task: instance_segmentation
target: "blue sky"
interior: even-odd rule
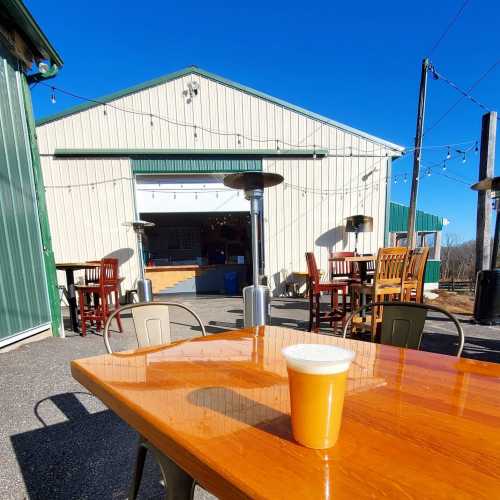
[[[413,143],[421,59],[427,55],[463,2],[459,0],[404,2],[391,0],[382,2],[235,2],[230,7],[220,2],[179,2],[112,0],[70,2],[59,0],[27,0],[26,4],[65,61],[65,65],[54,84],[84,96],[97,97],[185,67],[192,64],[410,148]],[[500,23],[500,2],[493,0],[470,0],[457,21],[430,57],[436,69],[463,88],[469,88],[500,56],[500,46],[494,26]],[[475,194],[463,183],[476,180],[479,156],[470,151],[464,163],[459,159],[449,162],[446,172],[433,166],[430,176],[423,174],[418,201],[418,208],[449,218],[450,223],[446,230],[465,240],[475,237]],[[424,147],[469,142],[479,140],[482,109],[464,99],[448,116],[424,137]],[[461,96],[443,81],[429,79],[426,124],[431,125]],[[500,105],[500,67],[499,63],[473,91],[475,97],[493,110]],[[42,117],[79,103],[74,99],[59,95],[55,105],[50,103],[50,89],[39,86],[33,90],[35,115]],[[412,157],[408,156],[394,163],[393,173],[399,178],[392,184],[392,200],[408,203]],[[445,159],[447,149],[424,149],[422,165],[433,165]],[[441,174],[459,177],[463,182],[452,181]]]

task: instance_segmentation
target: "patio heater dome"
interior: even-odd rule
[[[242,173],[230,174],[224,177],[224,183],[227,187],[244,190],[246,198],[251,202],[250,210],[251,218],[252,248],[253,278],[253,285],[243,288],[244,314],[244,327],[268,324],[270,319],[270,291],[269,287],[260,284],[259,275],[259,256],[258,233],[258,226],[260,207],[260,202],[263,196],[263,190],[282,183],[284,179],[281,175],[267,172],[246,172]]]
[[[356,255],[357,253],[358,237],[361,232],[373,232],[373,217],[364,215],[352,215],[354,216],[347,217],[345,231],[355,233],[355,249],[354,251]]]

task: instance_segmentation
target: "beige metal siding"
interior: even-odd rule
[[[38,127],[38,135],[42,154],[51,155],[56,148],[274,149],[278,138],[281,148],[314,147],[331,149],[330,157],[321,160],[289,159],[269,159],[264,162],[264,170],[280,172],[288,183],[306,190],[304,196],[299,188],[282,186],[269,190],[265,196],[266,242],[266,274],[273,276],[281,270],[304,270],[304,252],[311,249],[317,252],[321,267],[325,268],[328,249],[354,248],[353,237],[347,242],[342,230],[345,217],[359,213],[373,215],[375,224],[373,233],[360,236],[360,251],[373,251],[383,243],[385,212],[385,181],[389,151],[385,146],[328,123],[310,117],[194,73],[118,99],[106,106],[99,106]],[[94,207],[95,192],[90,189],[82,189],[73,197],[65,190],[65,197],[56,201],[53,193],[49,209],[57,257],[67,259],[70,255],[91,258],[117,246],[110,234],[124,234],[114,226],[132,217],[133,205],[130,185],[118,181],[119,188],[95,187],[103,192],[98,201],[106,210]],[[121,174],[126,160],[117,160],[121,168],[110,169],[111,160],[55,160],[45,158],[46,184],[66,184],[80,181],[80,177],[93,179],[103,175],[108,179]],[[93,206],[96,237],[89,235],[90,242],[77,237],[71,215],[81,203]],[[199,94],[188,104],[183,92],[191,80],[199,83]],[[168,117],[164,120],[140,116],[113,109],[111,105]],[[180,122],[196,125],[196,138],[192,127],[181,126]],[[216,135],[207,130],[218,130],[229,134]],[[63,242],[65,233],[70,234],[72,241]],[[106,193],[113,193],[113,197],[106,201]]]
[[[43,156],[42,164],[48,209],[56,262],[75,262],[98,259],[105,257],[117,257],[120,261],[120,275],[125,278],[122,291],[133,288],[135,279],[138,274],[136,240],[132,229],[123,226],[123,222],[135,219],[130,161],[126,159],[54,159]],[[58,280],[61,285],[65,283],[64,273],[59,273]]]

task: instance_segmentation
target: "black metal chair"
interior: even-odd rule
[[[448,317],[455,325],[459,339],[458,346],[457,357],[461,356],[465,340],[463,330],[456,317],[447,311],[439,307],[431,305],[409,302],[394,302],[382,301],[368,304],[359,308],[350,315],[343,329],[343,337],[346,338],[348,329],[351,324],[354,317],[361,317],[361,313],[367,310],[375,307],[382,308],[382,317],[380,343],[383,344],[412,349],[420,349],[421,342],[428,310],[438,312]]]

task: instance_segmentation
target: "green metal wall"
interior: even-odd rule
[[[407,232],[408,207],[397,203],[391,202],[390,205],[389,228],[389,232]],[[443,218],[417,210],[416,217],[416,231],[441,231],[443,227]]]
[[[440,278],[440,272],[441,262],[438,260],[428,260],[426,266],[424,281],[426,283],[438,283]]]
[[[134,174],[178,174],[176,173],[186,174],[201,173],[199,174],[214,173],[221,173],[251,171],[262,171],[262,160],[255,158],[176,158],[132,158],[132,168]]]
[[[17,62],[0,44],[0,342],[24,332],[50,323],[51,319],[44,266],[31,159],[31,154],[22,94],[22,75],[16,70]]]

